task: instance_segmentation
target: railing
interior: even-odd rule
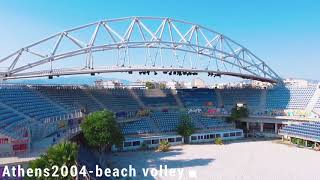
[[[304,135],[300,133],[296,132],[298,133],[289,132],[286,130],[281,129],[280,131],[279,129],[279,135],[283,135],[290,136],[303,139],[313,141],[320,142],[320,139],[313,137],[310,135]]]
[[[62,120],[73,119],[79,118],[83,117],[83,112],[82,114],[81,110],[75,110],[75,111],[57,116],[45,118],[43,119],[44,121],[42,122],[46,123],[58,121]]]

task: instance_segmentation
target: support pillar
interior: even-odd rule
[[[264,123],[262,121],[260,124],[260,132],[262,133],[264,129],[264,127],[263,129]]]
[[[275,134],[278,134],[278,125],[279,124],[275,123]]]
[[[308,145],[308,140],[305,140],[305,147],[309,146]]]
[[[246,127],[249,132],[250,129],[250,123],[248,122],[246,122]]]

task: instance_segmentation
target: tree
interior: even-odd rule
[[[81,124],[81,128],[85,139],[88,144],[93,147],[98,148],[99,152],[101,153],[106,149],[110,150],[112,146],[112,145],[121,146],[123,142],[124,138],[120,129],[116,121],[112,112],[105,110],[101,111],[99,111],[89,114],[85,119],[85,121]]]
[[[195,129],[194,125],[193,124],[190,116],[186,114],[182,114],[180,117],[180,122],[177,128],[177,130],[178,134],[182,136],[183,137],[184,137],[185,142],[188,142],[188,137],[192,135],[194,133]]]
[[[159,87],[160,85],[160,89],[166,89],[166,84],[162,83],[160,83]]]
[[[147,83],[146,81],[146,85],[147,89],[155,89],[155,87],[154,83],[148,81]]]
[[[237,107],[232,108],[231,112],[231,116],[226,119],[231,120],[239,120],[241,118],[245,118],[249,116],[249,112],[248,108],[244,107],[245,106],[239,107],[235,106]]]
[[[56,174],[61,175],[61,170],[60,168],[63,166],[67,166],[70,171],[71,166],[76,166],[77,164],[78,146],[74,143],[70,143],[72,142],[65,141],[65,142],[55,145],[49,148],[46,154],[42,154],[39,159],[34,160],[29,163],[29,167],[33,169],[34,171],[36,168],[40,168],[43,170],[44,168],[48,168],[50,169],[50,171],[53,166],[59,166],[59,170]],[[26,179],[49,179],[47,180],[56,179],[73,179],[70,174],[70,172],[69,172],[67,177],[58,177],[60,178],[54,177],[49,177],[43,178],[45,177],[41,177],[35,178],[37,177],[30,177]]]

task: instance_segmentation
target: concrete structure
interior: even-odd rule
[[[246,48],[220,33],[197,24],[168,18],[150,17],[140,17],[135,16],[114,19],[102,20],[79,27],[63,31],[22,48],[0,59],[0,66],[3,67],[0,72],[0,80],[39,77],[47,77],[50,79],[64,75],[87,74],[125,72],[129,74],[138,73],[142,75],[157,74],[161,72],[171,75],[198,75],[198,73],[206,73],[210,76],[223,76],[221,75],[233,76],[246,79],[252,79],[275,83],[282,83],[281,77],[270,68],[267,64]],[[69,60],[73,56],[75,60],[83,58],[86,61],[74,61],[74,63],[53,63],[57,61]],[[73,34],[80,34],[85,37],[91,37],[90,40],[84,41]],[[145,51],[144,57],[134,57],[137,51],[141,54],[141,50]],[[100,53],[101,57],[116,57],[106,60],[103,58],[98,59],[95,53]],[[66,46],[65,44],[71,43],[75,46]],[[152,25],[157,25],[158,27],[150,26],[150,20]],[[92,28],[96,29],[93,31],[88,31]],[[154,52],[149,50],[154,48]],[[40,51],[39,47],[43,47]]]
[[[191,85],[193,86],[191,87],[202,88],[206,88],[207,86],[204,81],[205,80],[203,80],[199,78],[195,78],[194,80],[193,78]]]
[[[95,81],[95,87],[100,88],[123,88],[125,87],[123,83],[121,81],[117,80],[101,80],[103,79]]]
[[[166,141],[173,145],[183,144],[184,142],[183,138],[179,135],[173,134],[160,134],[162,135],[158,135],[138,136],[127,136],[124,141],[123,143],[123,147],[118,147],[114,146],[112,147],[112,151],[124,151],[137,150],[141,148],[156,148],[158,147],[160,142],[162,141]]]

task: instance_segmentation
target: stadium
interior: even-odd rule
[[[142,147],[156,149],[162,141],[169,142],[173,149],[169,154],[161,154],[162,158],[179,158],[179,151],[193,150],[187,153],[189,162],[181,162],[177,159],[173,160],[154,159],[153,165],[159,165],[167,162],[169,167],[176,168],[192,169],[197,172],[197,178],[205,179],[211,176],[201,162],[208,165],[211,157],[206,155],[220,153],[221,157],[239,158],[227,153],[233,146],[244,153],[242,157],[251,156],[245,153],[248,147],[258,143],[262,153],[268,153],[264,148],[270,145],[271,151],[281,150],[299,156],[305,153],[311,155],[305,159],[315,162],[319,160],[311,149],[319,150],[320,136],[320,85],[316,82],[282,78],[265,62],[247,48],[221,33],[198,24],[166,17],[140,17],[137,16],[103,20],[63,31],[24,47],[0,59],[0,78],[2,82],[0,86],[0,156],[5,164],[16,164],[23,161],[27,162],[31,154],[41,153],[51,146],[65,140],[76,138],[82,131],[80,126],[89,114],[97,111],[106,110],[112,111],[125,139],[121,146],[112,146],[111,151],[103,155],[104,160],[120,167],[132,163],[138,166],[148,166],[144,159],[159,156],[154,150],[142,151]],[[183,83],[170,81],[158,82],[143,81],[127,84],[114,80],[101,80],[92,85],[49,84],[51,80],[78,75],[90,77],[114,73],[141,76],[186,77],[191,83]],[[289,177],[317,179],[309,170],[298,173],[291,168],[291,174],[282,174],[271,168],[270,172],[274,173],[269,176],[249,175],[248,179],[272,179],[276,176],[283,180]],[[188,115],[195,130],[189,137],[183,137],[177,131],[182,113]],[[244,81],[210,86],[204,85],[198,75],[208,78],[237,78]],[[98,161],[90,160],[90,150],[85,146],[80,148],[79,162],[89,167]],[[233,110],[242,107],[248,109],[249,114],[234,121],[228,120]],[[22,83],[13,83],[17,80],[45,78],[48,84]],[[299,147],[290,148],[282,144],[273,144],[267,140],[297,143]],[[234,179],[225,172],[221,172],[215,179]],[[217,137],[225,143],[225,147],[213,145]],[[284,152],[274,156],[279,160],[288,158]],[[248,175],[243,172],[236,172],[242,177]],[[211,161],[219,161],[219,154]],[[233,166],[241,167],[234,161]],[[198,162],[193,160],[202,156]],[[226,167],[231,162],[224,162]],[[187,168],[183,163],[189,163]],[[310,173],[305,176],[300,173]]]

